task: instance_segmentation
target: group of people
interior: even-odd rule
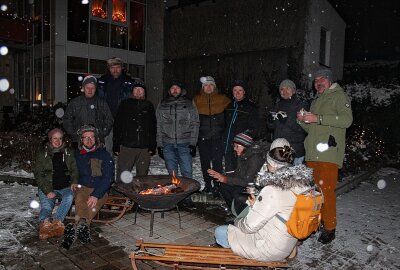
[[[92,219],[105,202],[110,187],[114,180],[114,160],[118,160],[115,183],[121,182],[121,174],[135,166],[137,176],[148,175],[151,156],[157,152],[164,161],[169,174],[175,173],[192,179],[192,161],[198,145],[202,172],[205,184],[203,192],[223,197],[233,214],[239,216],[234,225],[219,228],[216,233],[217,242],[246,257],[267,260],[285,255],[294,242],[273,218],[276,212],[289,215],[295,200],[289,191],[299,191],[314,183],[320,187],[325,197],[325,202],[322,211],[323,230],[319,240],[327,244],[335,238],[336,216],[335,186],[344,155],[345,132],[352,122],[352,115],[350,103],[342,88],[333,82],[331,70],[324,69],[314,73],[314,84],[317,94],[310,108],[296,96],[296,85],[290,80],[283,80],[279,88],[281,98],[268,121],[268,127],[273,130],[274,140],[272,144],[262,140],[256,140],[259,128],[259,114],[255,104],[245,96],[248,90],[244,81],[236,79],[232,85],[232,99],[219,92],[214,78],[210,76],[200,78],[201,90],[192,100],[187,96],[184,84],[177,80],[171,81],[167,95],[155,109],[152,103],[146,99],[146,85],[141,80],[133,80],[124,72],[122,59],[112,58],[107,61],[109,71],[98,80],[89,74],[82,81],[82,95],[74,99],[68,104],[63,120],[63,127],[79,149],[67,148],[63,141],[64,132],[55,128],[48,133],[49,141],[38,154],[34,172],[38,183],[41,208],[40,217],[40,239],[46,239],[53,236],[65,235],[63,244],[67,247],[77,238],[83,243],[90,241],[89,226]],[[243,191],[249,182],[254,182],[258,175],[263,188],[257,198],[247,198]],[[63,222],[75,196],[75,222],[64,227]],[[189,195],[182,203],[190,210],[195,207]],[[53,219],[52,212],[57,197],[61,197],[61,203]],[[319,145],[324,143],[330,146],[321,151]],[[286,242],[288,248],[273,247]],[[276,238],[277,229],[285,241]],[[279,250],[280,254],[272,256],[273,250]],[[286,200],[276,201],[282,195]],[[311,178],[309,168],[314,170]],[[251,245],[259,248],[257,252]],[[301,181],[293,181],[301,177]],[[307,167],[302,165],[305,160]]]

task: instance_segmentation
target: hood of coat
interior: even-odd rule
[[[309,168],[304,165],[299,165],[297,166],[284,167],[273,173],[267,173],[261,176],[260,177],[260,184],[262,187],[270,185],[277,187],[283,190],[289,190],[296,187],[305,187],[310,186],[310,187],[314,185],[313,176],[313,169]]]
[[[266,156],[270,148],[271,143],[267,141],[259,140],[261,141],[256,141],[253,145],[248,148],[246,148],[245,155],[245,156],[249,156],[262,153],[264,158],[266,159]]]

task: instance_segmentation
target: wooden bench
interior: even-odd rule
[[[133,205],[130,199],[125,197],[108,196],[107,201],[99,211],[96,216],[92,221],[96,223],[105,223],[107,224],[112,223],[120,219],[125,213],[131,209]],[[74,219],[74,213],[70,212],[66,219]]]
[[[237,255],[233,254],[232,250],[223,248],[198,246],[177,245],[150,243],[144,243],[143,240],[139,240],[136,244],[137,250],[131,253],[129,257],[134,270],[139,270],[136,264],[136,260],[148,260],[164,266],[168,266],[174,269],[237,269],[244,266],[251,267],[259,267],[264,269],[287,268],[288,266],[288,262],[294,258],[297,254],[297,245],[294,249],[291,255],[287,260],[272,262],[266,262],[247,259]],[[232,266],[237,268],[227,268]]]

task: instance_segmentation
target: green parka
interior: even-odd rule
[[[52,185],[53,179],[52,180],[53,172],[53,166],[52,159],[55,152],[63,152],[63,157],[65,161],[68,170],[65,174],[70,175],[71,180],[71,184],[77,183],[79,177],[73,150],[67,147],[63,144],[60,148],[54,150],[48,142],[44,147],[40,148],[36,156],[35,162],[33,168],[33,172],[39,189],[46,195],[54,190]]]
[[[308,134],[304,142],[306,152],[305,159],[307,161],[317,161],[328,162],[337,164],[340,169],[343,163],[345,148],[345,139],[346,129],[352,124],[353,118],[350,100],[341,87],[337,83],[333,83],[329,89],[325,90],[322,94],[318,93],[315,100],[311,103],[310,112],[311,112],[320,116],[318,123],[309,123],[299,122],[300,125]],[[330,135],[334,137],[337,144],[336,148],[332,146],[325,151],[321,151],[317,149],[317,145],[321,143],[323,144],[328,142]]]

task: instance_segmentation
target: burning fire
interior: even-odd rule
[[[173,190],[175,190],[179,188],[178,185],[179,185],[181,181],[176,177],[174,171],[172,171],[171,182],[171,184],[161,185],[157,185],[156,187],[147,189],[140,192],[139,193],[139,194],[144,195],[160,195],[173,193]]]

